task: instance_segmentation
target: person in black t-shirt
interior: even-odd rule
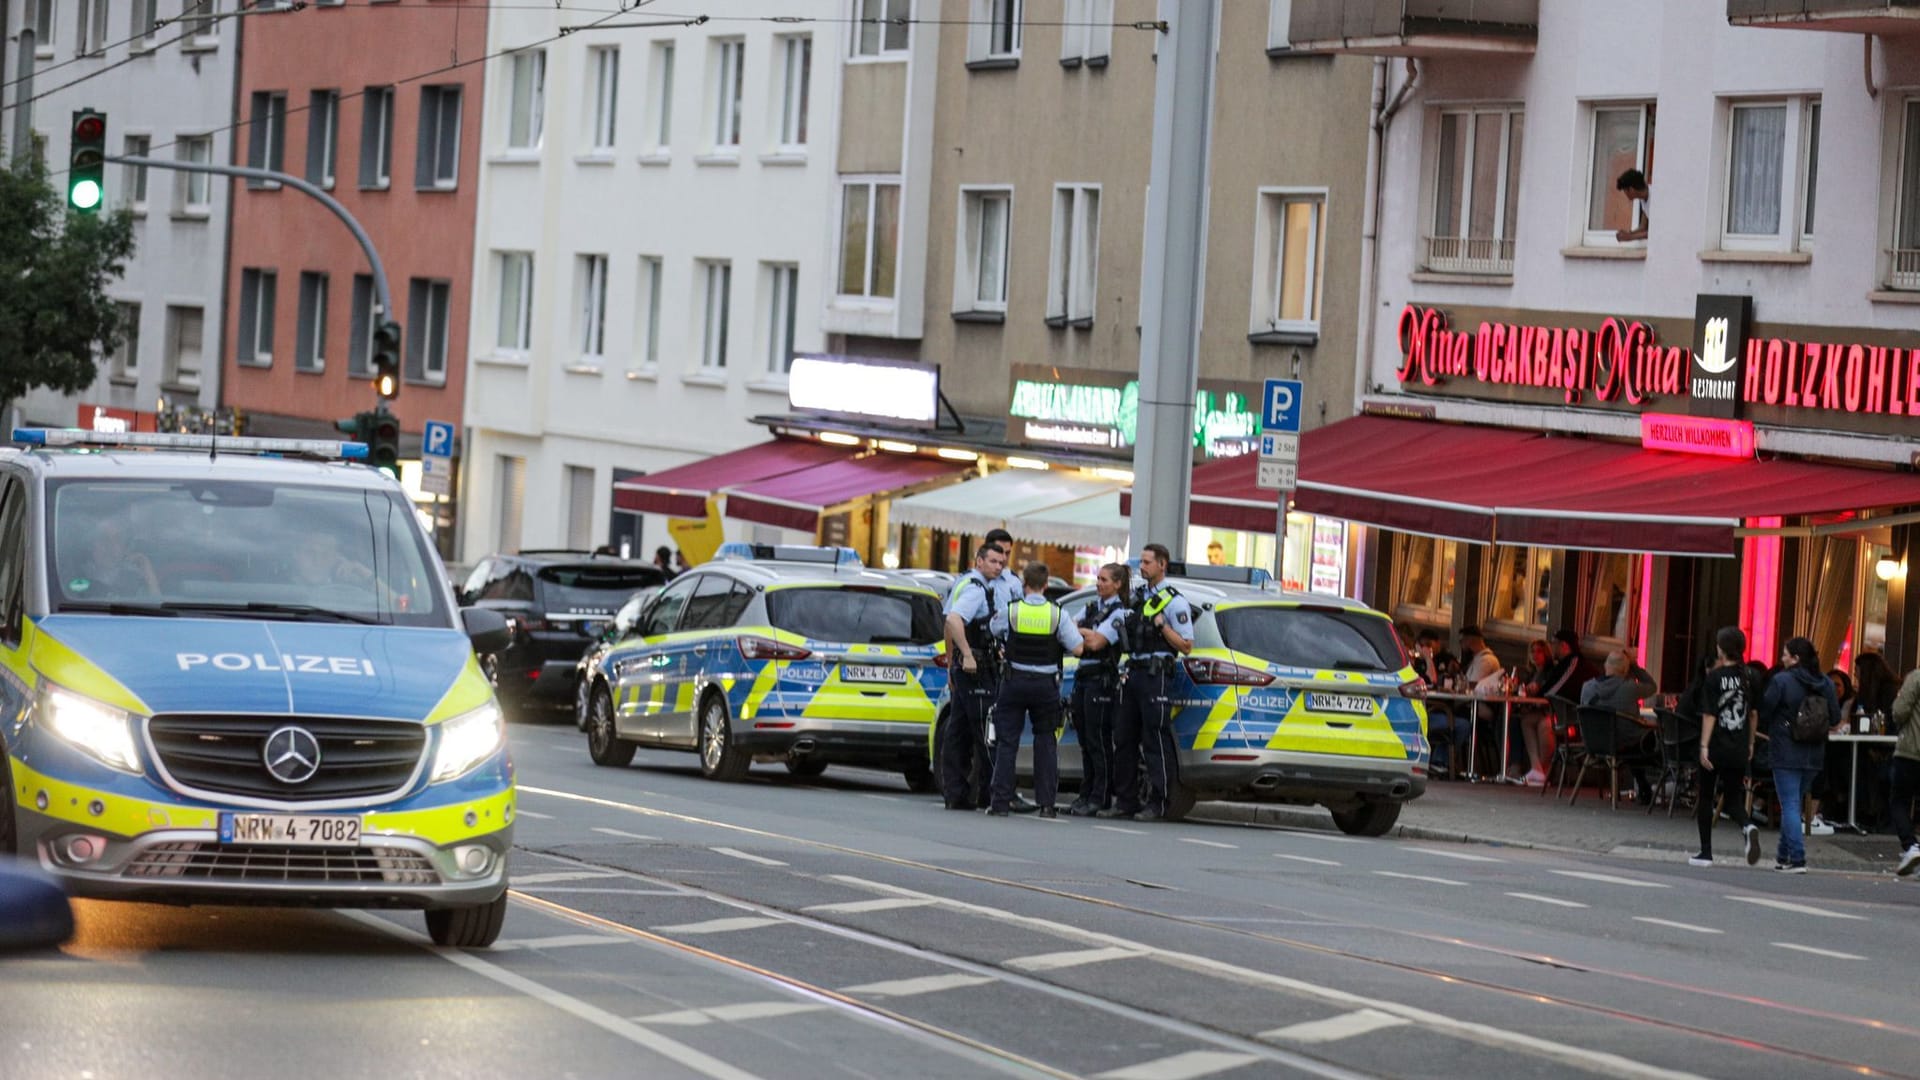
[[[1694,703],[1701,720],[1698,780],[1697,817],[1701,842],[1699,852],[1688,860],[1691,866],[1712,866],[1711,834],[1716,815],[1715,788],[1726,798],[1729,815],[1741,829],[1747,864],[1752,865],[1758,862],[1760,847],[1757,827],[1747,818],[1742,782],[1748,775],[1756,729],[1752,719],[1759,696],[1743,659],[1747,639],[1737,627],[1724,627],[1715,634],[1716,662],[1694,686]]]

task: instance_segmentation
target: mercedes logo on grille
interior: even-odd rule
[[[291,785],[301,784],[311,779],[319,770],[321,751],[317,737],[302,727],[288,726],[275,730],[267,737],[262,750],[263,761],[270,774],[282,782]]]

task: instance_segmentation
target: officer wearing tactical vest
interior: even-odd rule
[[[941,729],[938,749],[938,775],[947,809],[970,810],[985,806],[990,769],[985,740],[985,723],[998,686],[997,647],[989,629],[993,616],[1006,608],[998,598],[1007,554],[989,541],[977,548],[974,568],[956,581],[948,596],[944,616],[951,689],[949,715]]]
[[[1082,655],[1083,639],[1079,628],[1044,594],[1050,575],[1046,563],[1028,562],[1021,575],[1025,593],[1021,601],[993,618],[993,632],[1004,641],[1007,671],[993,710],[994,754],[989,815],[1008,816],[1014,798],[1017,756],[1024,725],[1031,719],[1033,726],[1033,765],[1035,797],[1042,818],[1055,818],[1058,771],[1056,734],[1061,712],[1059,686],[1064,655]]]
[[[1073,716],[1083,763],[1080,795],[1066,812],[1075,816],[1090,816],[1107,807],[1111,801],[1110,770],[1113,719],[1119,706],[1123,627],[1127,616],[1131,570],[1123,562],[1104,565],[1096,578],[1096,597],[1089,601],[1078,622],[1086,645],[1076,676],[1073,701]]]
[[[1115,805],[1098,816],[1157,820],[1165,817],[1169,792],[1177,776],[1176,746],[1172,737],[1169,692],[1174,683],[1178,657],[1190,652],[1194,641],[1191,605],[1165,579],[1171,559],[1168,548],[1160,544],[1146,544],[1140,558],[1141,587],[1134,593],[1133,616],[1129,621],[1126,680],[1114,729],[1113,786]],[[1143,797],[1139,790],[1141,762],[1144,757],[1148,790]]]

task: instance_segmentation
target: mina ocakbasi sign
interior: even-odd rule
[[[1009,441],[1099,451],[1129,450],[1136,442],[1139,405],[1139,382],[1122,372],[1015,365],[1012,374],[1008,428]],[[1256,450],[1260,416],[1256,407],[1261,389],[1258,385],[1202,380],[1196,394],[1194,417],[1194,449],[1205,458],[1234,457]]]

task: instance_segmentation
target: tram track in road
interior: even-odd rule
[[[1718,1047],[1763,1053],[1781,1060],[1838,1069],[1860,1076],[1920,1080],[1920,1076],[1749,1036],[1745,1036],[1558,993],[1514,985],[1483,974],[1456,971],[1149,908],[1040,883],[1021,881],[695,815],[557,789],[523,786],[520,791],[805,847],[893,866],[1090,905],[1116,912],[1247,939],[1332,959],[1361,963],[1453,986],[1466,986],[1499,996],[1712,1043]],[[1544,966],[1563,969],[1817,1019],[1851,1023],[1877,1035],[1920,1038],[1920,1032],[1887,1022],[1823,1011],[1762,998],[1597,967],[1446,936],[1381,926],[1383,933]],[[733,904],[763,910],[776,917],[799,915],[718,890],[635,874],[642,878],[691,889]],[[1533,1052],[1545,1051],[1532,1036],[1495,1027],[1473,1032],[1481,1041],[1508,1042],[1512,1048]],[[568,859],[591,867],[601,864],[543,851],[543,857]],[[1647,1065],[1648,1074],[1664,1073]]]

